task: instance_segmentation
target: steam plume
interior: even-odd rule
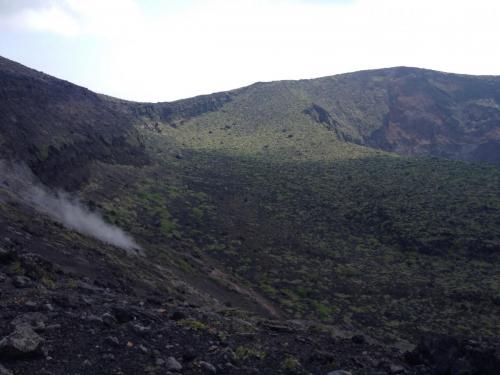
[[[104,221],[102,217],[96,213],[92,212],[77,199],[62,191],[54,192],[39,182],[28,167],[24,165],[0,160],[0,186],[10,192],[12,196],[30,206],[36,210],[49,216],[70,229],[126,250],[130,254],[140,254],[140,247],[133,239],[121,229]]]

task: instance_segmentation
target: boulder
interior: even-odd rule
[[[36,331],[45,329],[48,318],[47,316],[39,312],[30,312],[32,313],[27,313],[19,315],[11,321],[10,325],[14,327],[20,326],[27,325]]]
[[[149,327],[143,326],[142,324],[138,323],[134,323],[129,325],[133,332],[134,332],[138,335],[143,336],[145,336],[151,332],[151,328]]]
[[[166,365],[167,370],[172,371],[180,371],[184,368],[183,367],[174,357],[169,357],[166,362],[165,367]]]
[[[112,314],[108,313],[104,313],[101,317],[102,322],[107,326],[111,327],[118,323],[116,319]]]
[[[30,325],[26,324],[16,326],[14,332],[0,340],[0,356],[6,358],[12,358],[25,357],[40,354],[44,340],[34,331]]]
[[[216,370],[215,366],[208,362],[204,361],[200,361],[199,364],[200,368],[202,369],[204,373],[209,374],[216,374],[217,372],[217,368]]]

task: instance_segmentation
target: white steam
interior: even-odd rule
[[[0,160],[0,187],[10,192],[11,196],[58,221],[68,228],[99,240],[126,250],[128,254],[141,254],[141,248],[132,238],[121,229],[104,221],[99,214],[92,212],[77,199],[62,191],[53,192],[38,181],[29,168],[24,165],[7,162]]]

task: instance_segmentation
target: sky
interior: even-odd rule
[[[237,88],[259,81],[312,78],[353,71],[405,65],[458,73],[500,75],[500,0],[197,0],[0,0],[0,55],[98,92],[129,100],[158,102],[173,100]]]

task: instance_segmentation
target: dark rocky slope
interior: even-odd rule
[[[123,271],[114,258],[121,250],[81,238],[42,216],[34,215],[30,221],[20,205],[3,205],[0,225],[0,375],[23,374],[57,375],[76,374],[256,374],[413,375],[495,375],[499,365],[499,343],[492,340],[470,341],[444,336],[426,336],[415,350],[408,352],[396,347],[387,347],[363,336],[333,331],[326,326],[312,322],[272,320],[229,307],[197,300],[189,289],[168,291],[148,284]],[[150,265],[139,259],[124,259],[125,263],[134,262],[135,272],[144,275]],[[159,273],[147,276],[167,285],[174,280]]]
[[[144,164],[147,159],[145,151],[137,132],[132,126],[132,121],[130,117],[112,110],[98,95],[86,89],[30,69],[9,60],[0,57],[0,157],[25,161],[45,183],[74,189],[88,177],[88,164],[93,161],[104,161],[122,164]]]
[[[84,238],[65,229],[60,225],[22,205],[10,202],[6,196],[0,194],[2,200],[0,220],[0,368],[1,374],[158,374],[172,373],[195,374],[252,374],[263,373],[318,374],[341,368],[358,369],[360,374],[372,373],[379,368],[390,368],[410,374],[416,372],[399,351],[388,352],[386,348],[358,337],[337,336],[321,325],[269,320],[262,316],[219,304],[206,296],[201,296],[189,285],[184,283],[168,270],[150,264],[147,259],[126,256],[120,249]]]

